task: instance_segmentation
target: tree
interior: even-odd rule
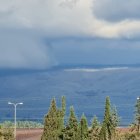
[[[64,139],[67,140],[78,140],[78,123],[77,119],[75,115],[74,108],[72,107],[70,107],[70,113],[68,123],[66,126],[65,130],[64,131]]]
[[[0,140],[4,139],[3,138],[2,127],[0,125]]]
[[[13,129],[9,128],[4,128],[2,129],[2,133],[3,139],[1,140],[15,140],[14,136]]]
[[[114,129],[115,128],[119,125],[120,121],[120,119],[118,115],[116,106],[112,106],[111,109],[111,118]]]
[[[111,140],[112,138],[113,133],[114,129],[112,122],[111,114],[111,110],[110,99],[109,97],[106,97],[105,109],[104,118],[102,126],[100,133],[100,140]]]
[[[99,122],[97,117],[95,115],[92,121],[92,129],[99,128],[100,126],[100,122]]]
[[[58,110],[56,104],[55,98],[54,98],[51,103],[48,113],[45,117],[44,128],[44,130],[41,140],[58,140],[58,133],[59,129],[58,124]]]
[[[65,110],[65,106],[66,102],[65,101],[65,97],[62,97],[61,106],[61,108],[57,108],[55,97],[54,99],[52,99],[50,107],[48,112],[46,116],[45,115],[44,127],[43,136],[42,134],[41,140],[58,140],[63,138],[62,131],[64,128],[64,122]]]
[[[4,128],[1,126],[0,127],[0,140],[15,140],[14,136],[13,129],[9,128],[10,127]]]
[[[61,103],[61,107],[60,111],[58,115],[61,115],[59,116],[60,120],[60,126],[62,130],[64,127],[64,120],[66,109],[66,101],[64,96],[62,96]]]
[[[137,101],[135,107],[136,111],[135,109],[135,120],[137,128],[137,131],[140,132],[140,98],[137,98]]]
[[[63,132],[65,125],[64,126],[64,121],[66,109],[66,101],[64,96],[62,96],[61,103],[61,109],[58,110],[58,115],[57,113],[58,117],[59,129],[58,133],[59,137],[59,139],[63,139],[64,135],[63,137]]]
[[[90,140],[99,140],[100,126],[100,122],[99,122],[97,117],[95,115],[92,121],[91,130],[90,128],[89,134]]]
[[[89,140],[88,131],[88,126],[87,119],[84,114],[83,114],[80,121],[79,128],[79,140]]]

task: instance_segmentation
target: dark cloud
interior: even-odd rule
[[[60,63],[61,64],[133,64],[140,63],[140,54],[139,56],[140,50],[140,41],[138,40],[110,39],[100,39],[96,38],[98,39],[84,39],[86,40],[80,39],[82,40],[78,39],[72,40],[73,39],[68,40],[68,39],[64,41],[64,40],[54,42],[53,45],[56,58]]]
[[[0,32],[0,68],[21,68],[40,69],[45,69],[55,64],[54,61],[54,59],[52,59],[52,55],[50,55],[50,49],[47,45],[42,42],[40,36],[38,36],[36,32],[24,30],[8,29],[1,29]]]
[[[118,21],[128,19],[140,19],[140,11],[139,13],[140,5],[140,1],[138,0],[96,0],[94,3],[93,12],[97,18],[99,18],[111,21]]]
[[[140,49],[136,50],[137,46],[139,48],[140,44],[138,40],[140,33],[140,20],[124,20],[126,19],[139,19],[139,13],[140,3],[136,0],[95,0],[32,0],[25,0],[27,1],[19,0],[4,0],[6,1],[0,0],[0,68],[4,67],[7,68],[26,68],[45,69],[51,66],[56,64],[56,58],[59,64],[70,63],[119,63],[121,62],[126,63],[137,62],[140,58],[138,54],[140,51]],[[112,21],[118,21],[123,20],[124,21],[118,22],[109,22]],[[97,36],[100,39],[96,39]],[[124,40],[126,39],[130,41]],[[104,19],[106,20],[99,20]]]

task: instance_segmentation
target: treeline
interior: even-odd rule
[[[44,122],[44,130],[42,135],[41,140],[140,140],[140,98],[138,98],[135,107],[135,121],[132,125],[125,129],[123,128],[118,128],[119,123],[120,121],[119,117],[117,113],[117,109],[111,105],[109,97],[106,97],[103,122],[99,122],[97,117],[95,116],[94,116],[91,124],[89,126],[86,117],[83,113],[80,120],[77,119],[76,114],[74,110],[74,107],[70,107],[69,117],[68,118],[67,122],[63,121],[65,120],[66,110],[66,102],[65,97],[62,97],[61,103],[61,107],[57,107],[55,98],[53,99],[52,99],[48,113],[45,115]],[[13,123],[9,122],[5,122],[0,125],[0,140],[14,140],[13,130],[12,125],[13,127]],[[33,128],[37,128],[41,126],[42,128],[42,124],[34,122],[26,121],[23,122],[21,121],[17,122],[17,127],[22,128],[28,128],[26,127]],[[127,131],[123,131],[123,129],[126,130],[127,128]]]
[[[16,126],[18,128],[28,128],[26,129],[35,128],[43,128],[43,124],[39,122],[29,121],[17,121]],[[0,126],[2,126],[4,128],[13,128],[14,124],[13,122],[9,121],[4,121],[4,122],[0,124]]]
[[[95,116],[90,126],[88,124],[86,116],[83,113],[80,120],[77,119],[74,109],[74,107],[70,107],[70,111],[68,121],[64,122],[65,115],[66,111],[66,104],[65,97],[62,97],[61,106],[60,108],[57,107],[55,98],[53,99],[52,99],[48,113],[45,115],[44,122],[44,130],[42,135],[41,140],[140,140],[140,100],[137,100],[135,115],[135,122],[130,129],[126,132],[121,131],[117,128],[119,124],[120,120],[117,113],[117,109],[111,105],[109,97],[106,97],[104,113],[104,118],[101,124],[100,122],[99,122],[97,117]]]

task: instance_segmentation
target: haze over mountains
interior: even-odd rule
[[[119,0],[115,1],[109,0],[25,0],[0,0],[0,84],[0,119],[9,119],[13,118],[13,111],[11,106],[6,105],[8,101],[24,102],[24,105],[18,107],[18,118],[40,120],[47,111],[51,98],[55,96],[57,100],[63,95],[65,95],[67,99],[67,106],[74,105],[78,114],[78,118],[84,111],[89,120],[96,114],[101,120],[103,116],[103,110],[105,97],[109,95],[113,104],[117,106],[120,116],[122,116],[122,123],[127,124],[132,121],[134,109],[134,105],[136,101],[136,97],[139,96],[140,90],[139,83],[140,85],[140,65],[136,65],[140,63],[140,1],[136,0]],[[131,64],[137,64],[132,66]]]
[[[128,65],[123,66],[77,66],[79,67],[71,66],[66,66],[54,68],[50,70],[37,71],[35,70],[8,70],[0,71],[0,83],[1,87],[0,92],[0,101],[1,119],[12,119],[13,113],[12,107],[6,104],[9,101],[24,102],[24,105],[18,107],[18,118],[28,120],[35,120],[40,121],[47,112],[51,98],[56,97],[57,101],[60,100],[62,95],[65,95],[67,100],[67,107],[74,104],[78,118],[84,111],[90,121],[95,114],[101,121],[103,116],[104,102],[106,96],[110,96],[112,104],[116,105],[119,114],[122,118],[121,125],[125,125],[133,121],[133,117],[134,107],[136,99],[140,92],[140,69],[139,65],[132,66]],[[68,113],[68,107],[67,110]]]

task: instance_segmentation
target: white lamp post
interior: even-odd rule
[[[16,115],[17,109],[17,105],[22,105],[24,103],[20,102],[22,103],[16,103],[8,102],[9,105],[13,105],[14,107],[14,136],[16,140]]]
[[[140,106],[139,105],[140,101],[140,97],[137,97],[137,106],[136,104],[137,112],[138,117],[137,115],[138,127],[138,132],[140,132]]]

